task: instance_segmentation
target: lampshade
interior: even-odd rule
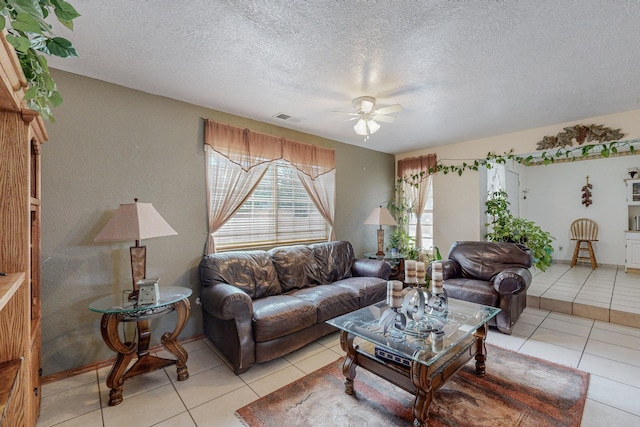
[[[128,204],[121,204],[119,208],[94,240],[98,242],[107,241],[115,241],[138,240],[162,236],[177,235],[177,233],[164,219],[150,203],[142,203],[136,202]]]
[[[385,225],[397,225],[397,223],[391,214],[386,208],[381,206],[374,208],[371,213],[364,223],[364,224],[369,225],[378,225],[380,226]]]

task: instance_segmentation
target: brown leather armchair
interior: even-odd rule
[[[532,276],[529,270],[532,264],[532,258],[529,249],[519,244],[496,242],[474,241],[460,241],[452,243],[449,253],[449,259],[442,261],[444,287],[447,293],[448,297],[500,308],[501,312],[488,323],[496,327],[503,333],[511,335],[513,326],[526,306],[526,292],[532,280]],[[431,275],[431,265],[427,269],[427,274]]]

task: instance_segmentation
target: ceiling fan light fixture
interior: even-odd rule
[[[367,124],[369,131],[369,132],[367,133],[372,134],[376,132],[380,129],[380,125],[376,122],[373,120],[369,120],[368,119]]]
[[[367,124],[365,120],[361,118],[357,122],[354,127],[356,134],[363,136],[367,136],[368,134]]]

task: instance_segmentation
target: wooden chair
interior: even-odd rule
[[[571,267],[575,266],[578,260],[589,260],[591,263],[592,269],[596,269],[598,267],[592,244],[593,241],[598,241],[598,227],[597,223],[590,219],[585,218],[581,218],[572,222],[570,227],[571,235],[571,240],[576,240],[576,245],[571,263]],[[580,256],[580,252],[588,250],[589,256]],[[586,243],[586,247],[581,246]]]

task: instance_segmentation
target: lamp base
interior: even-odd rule
[[[133,299],[137,298],[138,294],[138,288],[137,283],[142,279],[146,278],[146,246],[140,246],[139,245],[130,247],[131,269],[132,273],[133,285],[133,292],[129,295],[129,299]]]
[[[376,256],[380,257],[385,255],[384,248],[384,231],[381,226],[377,231],[377,238],[378,250],[376,254]]]

